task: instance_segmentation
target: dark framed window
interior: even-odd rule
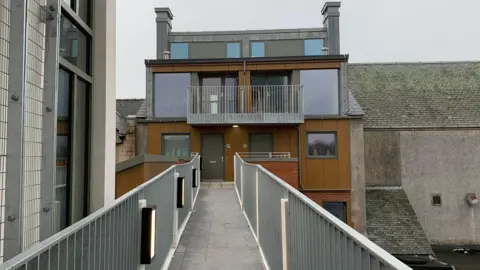
[[[251,50],[250,48],[251,53],[251,57],[265,57],[265,43],[263,42],[251,42]]]
[[[190,157],[190,134],[162,134],[162,155],[166,156],[185,157]]]
[[[241,56],[241,48],[240,43],[236,42],[237,43],[227,43],[227,58],[240,58]]]
[[[322,207],[336,217],[345,223],[349,222],[348,221],[347,214],[347,206],[346,202],[332,202],[324,201]]]
[[[318,56],[323,54],[323,39],[306,39],[308,40],[304,40],[304,52],[305,56]]]
[[[69,62],[77,67],[82,71],[91,76],[91,38],[84,33],[68,18],[62,14],[61,18],[60,35],[60,56]]]
[[[338,150],[337,140],[337,136],[336,132],[308,132],[307,135],[307,150],[308,148],[307,157],[310,158],[336,158]]]
[[[171,59],[189,59],[189,44],[187,43],[171,43],[170,46]]]

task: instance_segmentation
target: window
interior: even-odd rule
[[[190,80],[191,76],[190,73],[156,73],[154,76],[154,117],[186,117],[187,113],[187,90],[190,85]]]
[[[73,24],[69,19],[62,15],[61,17],[60,40],[60,56],[66,60],[79,68],[84,72],[90,75],[90,63],[91,39],[88,37]]]
[[[441,205],[442,203],[442,199],[440,194],[433,194],[432,197],[432,205],[437,206]]]
[[[300,70],[300,84],[303,85],[304,97],[304,111],[305,115],[339,115],[339,74],[337,69],[325,69],[321,70]]]
[[[345,223],[347,223],[347,211],[346,202],[328,202],[324,201],[322,207],[336,217]]]
[[[251,57],[264,57],[265,55],[265,46],[264,42],[252,42],[251,45]]]
[[[240,48],[240,43],[227,43],[227,58],[239,58],[241,57]]]
[[[170,47],[171,53],[171,59],[188,59],[189,57],[189,47],[188,43],[171,43]]]
[[[307,39],[309,40],[304,40],[304,52],[305,56],[318,56],[323,54],[323,39]]]
[[[186,134],[171,134],[169,135],[162,135],[162,155],[169,156],[182,157],[186,157],[190,156],[190,135]]]
[[[308,141],[308,157],[312,158],[336,158],[337,154],[337,150],[336,133],[332,132],[327,133],[326,131],[322,133],[307,133]]]

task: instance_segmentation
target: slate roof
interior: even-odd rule
[[[396,255],[435,255],[421,226],[404,190],[400,188],[396,189],[366,189],[366,196],[367,235],[371,240],[391,254]]]
[[[480,62],[446,62],[442,63],[399,63],[349,64],[348,73],[348,85],[365,113],[364,126],[368,128],[403,128],[426,127],[480,127]]]
[[[116,109],[122,116],[126,117],[130,115],[136,115],[140,107],[144,101],[144,99],[117,99],[116,102]]]
[[[118,133],[123,135],[124,134],[127,132],[128,124],[128,123],[124,116],[122,116],[117,110],[116,117],[116,128]]]
[[[137,118],[146,118],[147,114],[146,101],[144,100],[141,105],[139,109],[136,114]]]

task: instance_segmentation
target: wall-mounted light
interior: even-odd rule
[[[184,177],[177,177],[177,208],[183,208],[184,204]]]
[[[141,225],[141,264],[151,264],[153,261],[156,254],[156,206],[147,206],[142,208],[141,217],[142,218]]]
[[[234,125],[231,127],[236,128],[240,127],[238,126],[240,125]]]
[[[197,170],[198,169],[194,168],[192,170],[192,187],[195,188],[197,187]]]

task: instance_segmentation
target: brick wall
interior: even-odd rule
[[[298,181],[298,161],[260,161],[256,162],[249,162],[255,164],[259,164],[269,171],[289,184],[295,188],[299,190]]]

